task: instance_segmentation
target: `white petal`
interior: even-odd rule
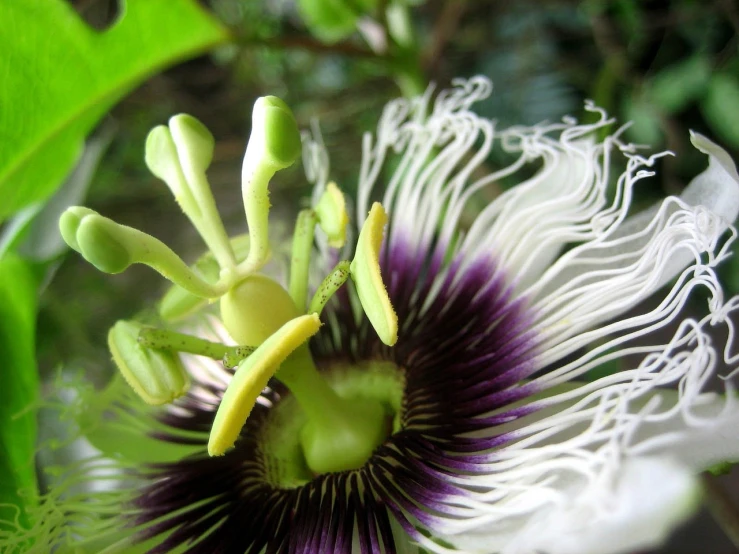
[[[739,176],[733,163],[725,151],[701,135],[693,133],[692,139],[697,148],[709,155],[709,167],[693,179],[680,198],[667,198],[661,205],[638,214],[615,226],[603,236],[579,246],[560,258],[526,293],[533,296],[536,308],[549,322],[564,323],[570,329],[551,338],[555,342],[561,344],[566,334],[590,327],[619,316],[675,278],[689,266],[701,269],[713,267],[727,257],[729,242],[721,242],[720,237],[728,229],[735,234],[730,225],[739,213]]]
[[[684,320],[668,344],[629,346],[605,343],[602,350],[595,349],[532,381],[551,388],[525,404],[542,410],[494,429],[509,436],[510,444],[478,457],[480,474],[449,476],[449,481],[465,489],[467,494],[446,500],[448,504],[462,510],[434,524],[433,529],[440,537],[472,552],[516,553],[623,552],[658,541],[688,514],[677,501],[693,489],[688,474],[695,474],[718,462],[739,459],[739,405],[729,387],[725,396],[704,392],[720,357],[705,328],[713,321],[710,315],[702,321]],[[588,383],[566,382],[574,375],[581,375],[609,360],[639,355],[644,358],[638,366]],[[652,466],[632,465],[635,460],[654,459],[663,464],[661,480],[650,487],[648,499],[635,500],[629,493],[630,484],[648,476]],[[646,513],[637,513],[639,522],[650,514],[649,525],[643,529],[625,519],[637,501]],[[632,536],[624,532],[622,543],[612,539],[623,525],[635,527]],[[587,550],[600,542],[613,545],[613,550]],[[671,512],[663,506],[648,504],[653,499],[679,509]],[[578,550],[569,542],[573,535],[584,550]],[[719,317],[731,317],[730,311],[718,310]]]
[[[726,151],[701,134],[691,131],[691,141],[696,148],[709,156],[709,165],[707,169],[694,178],[681,196],[683,200],[692,205],[702,205],[723,218],[725,222],[729,224],[735,222],[739,213],[739,174],[734,163]]]
[[[612,479],[601,479],[581,491],[577,491],[577,485],[572,486],[573,497],[562,505],[537,514],[502,553],[544,552],[551,554],[618,554],[656,547],[662,544],[675,527],[687,519],[697,507],[700,495],[698,482],[686,468],[667,458],[634,458],[626,461]]]
[[[696,472],[724,462],[739,463],[739,407],[734,396],[734,391],[730,388],[728,396],[713,394],[704,394],[687,419],[679,412],[675,412],[673,416],[657,423],[646,425],[640,428],[634,438],[636,446],[631,449],[632,453],[668,454]],[[663,401],[667,404],[677,399],[662,392]]]
[[[615,470],[612,466],[589,480],[581,475],[564,473],[555,481],[548,484],[550,495],[546,497],[534,489],[521,493],[522,497],[531,496],[530,503],[541,503],[540,507],[528,516],[500,522],[453,534],[443,534],[439,538],[468,554],[488,554],[492,552],[504,554],[623,554],[660,545],[676,527],[686,520],[698,508],[700,497],[699,482],[689,469],[668,457],[637,457],[625,460]],[[430,541],[422,541],[423,546],[432,551],[449,552]]]

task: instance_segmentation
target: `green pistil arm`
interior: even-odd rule
[[[268,186],[270,180],[276,171],[291,166],[301,153],[300,133],[291,110],[282,100],[274,96],[260,97],[255,103],[252,115],[252,130],[242,166],[242,194],[251,243],[248,257],[238,268],[238,275],[245,276],[256,271],[267,261],[269,254],[268,220],[270,208]]]
[[[311,208],[300,212],[298,216],[293,236],[289,291],[290,295],[298,309],[302,312],[306,306],[310,259],[317,220],[316,214]]]
[[[317,290],[310,303],[308,313],[313,313],[320,314],[328,301],[346,281],[350,274],[350,262],[346,261],[340,261],[331,273],[326,277]]]
[[[208,453],[212,456],[222,455],[234,444],[256,401],[269,380],[275,373],[283,361],[296,349],[320,329],[320,321],[317,315],[311,314],[298,317],[287,322],[255,350],[253,354],[240,363],[223,396],[215,417],[208,444]]]
[[[211,285],[198,276],[170,249],[162,242],[147,234],[127,226],[121,225],[86,208],[73,207],[66,210],[60,218],[60,231],[66,243],[101,271],[114,274],[120,273],[134,263],[141,263],[150,266],[169,280],[195,295],[204,298],[217,298],[227,290],[223,285]]]
[[[216,206],[205,172],[212,160],[214,145],[214,139],[205,126],[192,116],[181,114],[169,119],[169,127],[163,126],[155,127],[148,135],[146,145],[146,162],[153,174],[167,183],[180,206],[191,221],[217,260],[221,268],[234,268],[236,261],[229,240]]]

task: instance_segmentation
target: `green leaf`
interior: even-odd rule
[[[622,109],[624,116],[631,124],[627,131],[629,138],[637,143],[651,145],[658,145],[662,143],[662,135],[661,122],[658,114],[654,107],[645,101],[641,95],[634,95],[625,97],[622,105]]]
[[[123,96],[151,75],[178,60],[194,55],[228,39],[228,32],[193,0],[121,0],[121,18],[102,34],[86,25],[65,0],[14,0],[0,3],[0,76],[0,192],[0,221],[16,210],[50,195],[73,167],[82,150],[83,140],[102,116]]]
[[[710,77],[711,69],[709,61],[703,56],[697,55],[679,63],[670,66],[657,73],[649,84],[648,95],[651,102],[667,113],[675,113],[686,107],[689,103],[702,95]]]
[[[0,258],[6,250],[15,250],[26,259],[38,262],[49,262],[67,251],[68,247],[59,233],[59,218],[69,206],[83,204],[99,163],[113,137],[114,124],[101,125],[98,134],[88,139],[83,152],[76,166],[59,188],[46,202],[38,202],[23,209],[8,222],[9,232],[0,234]]]
[[[728,142],[735,148],[739,148],[739,80],[731,74],[716,74],[711,78],[706,96],[701,106],[702,111],[712,129],[719,137]]]
[[[38,391],[38,380],[35,357],[36,280],[28,264],[15,254],[0,259],[0,352],[2,379],[0,390],[0,477],[0,520],[14,520],[17,512],[8,504],[22,507],[32,505],[36,502],[37,487],[34,459],[37,427],[35,409]],[[20,511],[20,524],[27,524],[25,511]]]

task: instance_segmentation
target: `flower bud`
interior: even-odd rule
[[[118,224],[97,214],[91,214],[82,218],[77,229],[76,239],[80,252],[86,260],[105,273],[117,274],[123,271],[134,261],[124,243],[120,241],[117,235]]]
[[[280,98],[273,96],[266,96],[260,98],[255,102],[252,115],[252,132],[249,142],[255,141],[262,142],[263,146],[264,161],[271,164],[275,170],[283,169],[293,164],[300,155],[302,147],[298,126],[291,109]]]
[[[335,248],[339,248],[343,246],[346,240],[346,229],[348,222],[348,217],[345,200],[341,191],[334,182],[329,182],[314,209],[318,217],[320,228],[327,234],[329,245]]]
[[[185,370],[177,354],[170,351],[145,348],[137,341],[142,326],[135,322],[120,320],[110,330],[108,336],[108,345],[114,361],[127,382],[146,403],[153,405],[160,405],[170,402],[186,393],[190,384],[189,376]]]
[[[179,114],[169,119],[169,129],[186,177],[190,181],[195,180],[187,174],[193,172],[204,172],[209,166],[212,160],[215,143],[214,137],[206,127],[199,120],[187,114]]]
[[[61,235],[66,244],[76,251],[80,253],[80,247],[76,236],[81,222],[84,217],[88,215],[97,214],[93,210],[79,206],[74,206],[67,209],[61,216],[59,220],[59,227]]]

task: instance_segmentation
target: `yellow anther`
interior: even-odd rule
[[[383,343],[392,346],[397,341],[398,325],[398,319],[391,302],[381,276],[379,257],[383,234],[383,229],[387,221],[387,216],[382,204],[375,202],[361,230],[357,244],[355,256],[350,267],[351,276],[356,286],[360,302],[372,325]]]
[[[247,358],[240,363],[223,397],[215,417],[208,444],[208,453],[212,456],[223,455],[227,449],[233,446],[257,399],[269,380],[276,372],[283,361],[296,349],[318,331],[321,325],[317,314],[309,314],[290,320],[264,342]]]

